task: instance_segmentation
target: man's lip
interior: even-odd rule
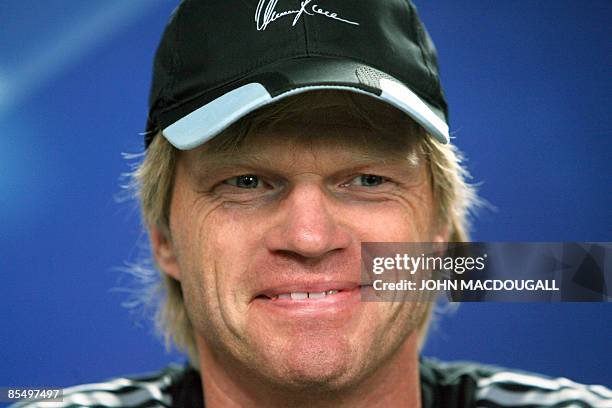
[[[362,286],[359,282],[349,281],[332,281],[316,282],[305,282],[281,284],[276,286],[269,287],[257,292],[254,298],[259,298],[263,297],[272,298],[282,294],[299,293],[319,293],[323,292],[336,291],[340,292],[345,291],[350,291]]]

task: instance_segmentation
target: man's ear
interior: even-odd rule
[[[447,222],[443,225],[438,227],[434,236],[432,242],[441,243],[445,243],[449,242],[450,236],[451,227]]]
[[[180,270],[172,242],[167,233],[157,226],[149,226],[149,233],[153,255],[158,265],[164,273],[178,281],[180,281]]]
[[[448,244],[450,237],[450,230],[451,228],[449,224],[445,224],[439,227],[438,227],[432,239],[434,253],[435,253],[439,256],[443,256],[448,250]]]

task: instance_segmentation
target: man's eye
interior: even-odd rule
[[[254,189],[258,187],[260,182],[258,177],[254,175],[242,175],[235,177],[231,178],[224,181],[224,183],[240,188],[250,189]]]
[[[386,180],[384,177],[376,175],[368,174],[363,174],[351,180],[347,185],[355,185],[369,187],[375,187],[383,184]]]

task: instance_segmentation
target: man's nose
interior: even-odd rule
[[[314,258],[321,257],[330,252],[349,247],[351,240],[351,235],[345,226],[341,225],[337,208],[334,207],[333,198],[320,186],[314,183],[294,186],[288,194],[280,203],[280,217],[276,220],[276,224],[267,236],[268,250],[293,253],[306,258]]]

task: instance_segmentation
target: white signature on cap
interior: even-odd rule
[[[304,13],[311,16],[315,15],[319,15],[345,23],[355,25],[359,25],[359,23],[342,18],[337,15],[337,13],[328,11],[321,8],[319,5],[315,4],[310,5],[312,0],[302,0],[300,4],[300,9],[296,10],[289,10],[278,12],[275,9],[278,0],[259,0],[255,14],[255,19],[257,30],[262,31],[266,29],[270,23],[288,15],[295,15],[292,25],[294,27]]]

